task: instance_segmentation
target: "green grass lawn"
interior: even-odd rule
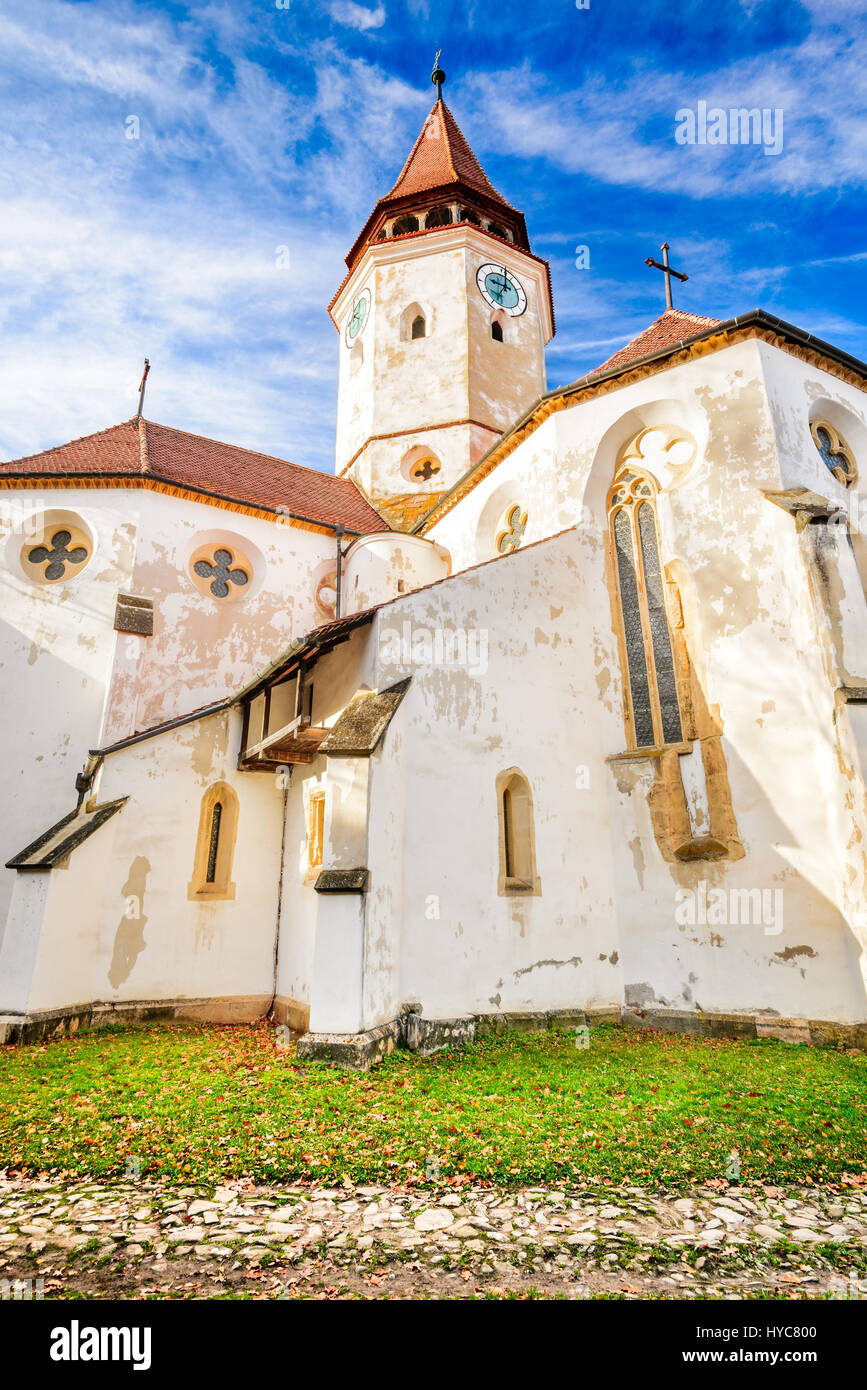
[[[224,1027],[188,1024],[113,1029],[40,1045],[0,1049],[0,1167],[32,1172],[123,1176],[128,1157],[139,1159],[141,1173],[189,1183],[244,1176],[266,1181],[317,1178],[424,1183],[427,1159],[437,1159],[443,1180],[464,1175],[510,1183],[592,1180],[675,1186],[724,1177],[730,1153],[737,1153],[744,1182],[823,1182],[866,1173],[867,1056],[773,1042],[714,1041],[604,1027],[592,1031],[589,1049],[577,1048],[572,1034],[512,1035],[427,1059],[399,1052],[366,1074],[347,1073],[322,1064],[298,1066],[293,1053],[276,1051],[269,1025]]]

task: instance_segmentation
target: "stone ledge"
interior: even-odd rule
[[[308,1033],[297,1040],[296,1051],[297,1060],[314,1060],[330,1062],[354,1070],[366,1070],[394,1051],[400,1040],[401,1023],[396,1019],[367,1030],[354,1034],[324,1033]]]
[[[787,1042],[836,1047],[867,1049],[867,1022],[849,1024],[829,1021],[787,1018],[771,1014],[684,1011],[662,1008],[639,1009],[625,1005],[621,1013],[624,1027],[656,1029],[702,1037],[769,1038]]]
[[[405,1044],[408,1049],[421,1055],[431,1055],[445,1048],[458,1048],[472,1044],[475,1036],[475,1019],[472,1015],[445,1019],[426,1018],[417,1013],[410,1013],[405,1016]]]
[[[475,1015],[476,1024],[475,1035],[477,1040],[512,1032],[529,1033],[546,1031],[550,1029],[571,1030],[584,1026],[597,1026],[603,1023],[621,1024],[621,1006],[613,1006],[539,1011],[526,1011]]]
[[[0,1044],[12,1045],[39,1042],[74,1035],[82,1031],[131,1022],[185,1020],[229,1023],[252,1022],[266,1015],[271,1005],[271,995],[252,995],[205,998],[103,1002],[71,1005],[56,1009],[36,1011],[26,1014],[0,1014]]]
[[[756,1038],[757,1028],[755,1016],[750,1014],[683,1011],[664,1008],[654,1008],[642,1009],[625,1005],[622,1011],[623,1027],[646,1028],[704,1037]]]

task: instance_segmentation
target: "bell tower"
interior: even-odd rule
[[[408,531],[546,389],[544,350],[554,331],[548,264],[531,253],[524,218],[490,183],[441,95],[445,74],[437,65],[432,76],[438,95],[395,185],[375,206],[347,258],[348,274],[328,309],[340,336],[336,473],[351,477],[394,527]]]

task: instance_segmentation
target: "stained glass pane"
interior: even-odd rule
[[[637,581],[629,515],[622,509],[616,514],[613,525],[622,613],[636,740],[638,747],[651,746],[655,742],[639,602]]]
[[[662,717],[662,730],[664,743],[682,742],[682,731],[672,651],[657,542],[654,511],[646,502],[638,507],[637,517],[641,548],[658,694]]]

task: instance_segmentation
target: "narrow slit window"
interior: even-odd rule
[[[307,844],[308,866],[310,870],[321,869],[324,859],[325,803],[325,796],[324,791],[317,791],[311,795],[308,805],[308,835]]]
[[[413,319],[411,327],[411,338],[414,340],[426,337],[426,323],[423,315],[419,314]]]
[[[515,852],[514,847],[514,818],[512,806],[512,795],[511,788],[507,784],[502,794],[503,840],[504,861],[505,875],[510,878],[514,875]]]
[[[188,886],[188,898],[193,899],[234,899],[236,886],[231,880],[234,852],[238,822],[238,797],[229,783],[221,782],[215,784],[206,791],[201,803],[192,878]]]
[[[524,894],[537,895],[541,894],[541,883],[536,871],[534,826],[532,794],[528,780],[516,767],[500,774],[497,780],[500,866],[498,889],[500,895]]]
[[[214,804],[211,819],[211,827],[206,882],[212,885],[215,881],[216,876],[220,831],[220,824],[222,816],[222,803],[218,801]]]
[[[504,337],[502,325],[497,320],[493,320],[491,327],[491,336],[494,341],[502,342],[504,341]]]

